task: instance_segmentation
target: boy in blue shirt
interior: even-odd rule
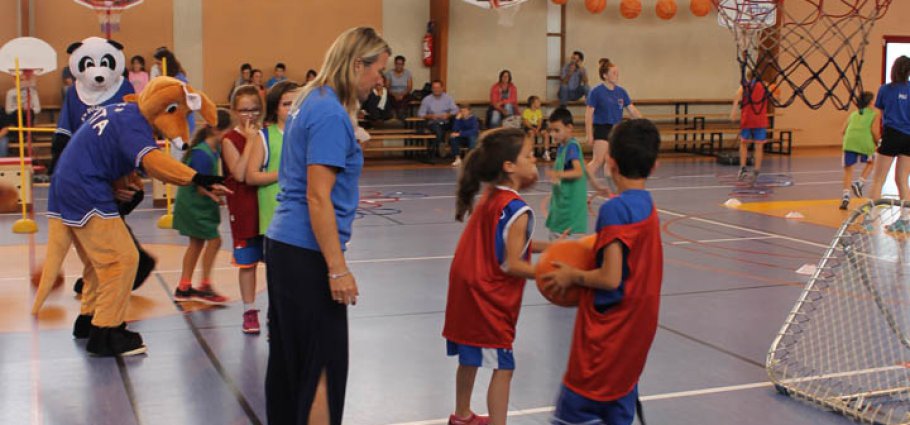
[[[649,120],[636,119],[620,123],[610,135],[608,163],[620,194],[603,204],[599,210],[595,246],[597,268],[589,271],[578,270],[555,261],[556,271],[541,277],[559,289],[577,285],[580,290],[579,302],[567,370],[560,389],[552,424],[585,424],[632,425],[637,407],[640,413],[637,385],[657,329],[662,278],[663,260],[658,213],[645,184],[655,165],[660,144],[659,132]]]
[[[451,166],[456,167],[461,166],[463,157],[466,153],[459,153],[461,146],[466,146],[468,151],[474,148],[479,134],[479,123],[477,118],[472,113],[468,104],[460,104],[458,114],[456,115],[453,127],[453,131],[450,135],[450,155],[456,157]]]

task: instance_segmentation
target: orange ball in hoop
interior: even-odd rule
[[[557,261],[569,266],[582,270],[592,270],[595,266],[593,249],[576,240],[566,240],[552,243],[542,254],[535,268],[536,283],[541,294],[553,304],[565,307],[573,307],[579,305],[580,287],[572,286],[566,289],[561,294],[557,291],[552,282],[546,283],[542,281],[542,276],[556,270],[552,262]]]

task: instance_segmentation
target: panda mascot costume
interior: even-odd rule
[[[66,49],[69,56],[68,65],[76,83],[67,90],[61,110],[52,144],[52,161],[48,172],[52,174],[58,160],[71,137],[88,118],[101,107],[111,104],[123,102],[124,96],[134,93],[133,85],[124,76],[126,61],[122,45],[118,42],[97,37],[90,37],[72,44]]]
[[[52,143],[52,160],[48,172],[52,174],[60,157],[73,134],[96,112],[105,106],[123,102],[125,96],[135,93],[133,87],[125,76],[126,59],[123,50],[123,45],[115,41],[97,37],[89,37],[81,41],[73,43],[67,48],[69,68],[75,79],[75,83],[66,92]],[[117,199],[117,206],[122,217],[128,214],[145,198],[140,179],[133,179],[126,189],[133,192],[132,199]],[[134,243],[139,253],[139,264],[133,288],[138,288],[148,278],[156,263],[155,259],[145,252],[133,236]],[[81,294],[84,280],[80,277],[74,285],[74,291]]]

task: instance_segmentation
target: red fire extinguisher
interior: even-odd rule
[[[428,67],[433,66],[434,60],[434,53],[433,26],[433,21],[427,23],[427,30],[423,38],[422,48],[423,54],[423,64]]]

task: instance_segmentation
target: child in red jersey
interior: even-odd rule
[[[595,245],[598,269],[584,272],[554,261],[555,271],[541,277],[563,289],[575,285],[582,287],[568,365],[552,422],[561,425],[585,424],[627,425],[633,423],[638,397],[637,384],[657,328],[663,261],[658,214],[645,183],[655,164],[660,143],[659,132],[649,120],[637,119],[621,123],[611,132],[608,163],[620,195],[601,205],[596,226],[597,234]]]
[[[499,129],[485,133],[474,150],[466,157],[458,183],[456,220],[462,221],[467,212],[471,215],[460,239],[451,265],[444,331],[448,355],[460,357],[456,377],[456,411],[450,416],[449,424],[505,424],[510,383],[514,366],[512,347],[525,280],[534,276],[534,270],[529,260],[531,251],[540,252],[548,244],[530,240],[533,224],[533,212],[517,192],[534,184],[539,176],[533,151],[533,141],[519,129]],[[470,400],[477,369],[482,366],[494,369],[488,392],[489,418],[475,415],[470,408]],[[473,198],[481,190],[481,182],[489,185],[475,207]]]
[[[242,85],[235,89],[231,98],[231,109],[237,127],[226,133],[222,145],[222,158],[223,172],[226,177],[225,185],[235,192],[227,197],[227,201],[233,245],[233,254],[232,263],[239,268],[238,277],[243,307],[242,333],[255,334],[260,333],[258,310],[255,306],[256,286],[256,269],[259,262],[263,260],[262,238],[259,233],[258,212],[258,187],[246,184],[246,172],[251,152],[247,147],[261,142],[259,132],[261,125],[263,101],[258,87],[251,85]]]

